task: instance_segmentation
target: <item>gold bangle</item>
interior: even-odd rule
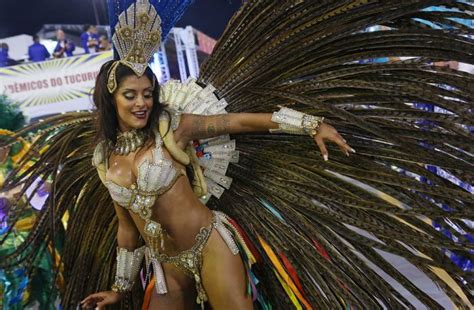
[[[324,120],[324,117],[318,117],[307,114],[306,113],[303,117],[302,122],[302,126],[305,132],[307,133],[313,138],[317,135],[322,124]]]
[[[115,283],[111,286],[111,290],[116,293],[122,295],[127,293],[131,290],[128,288],[128,289],[116,283]]]

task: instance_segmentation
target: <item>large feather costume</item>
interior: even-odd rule
[[[472,308],[473,269],[463,268],[450,258],[454,256],[472,260],[473,206],[472,183],[473,169],[473,121],[474,76],[467,72],[440,66],[436,63],[447,60],[474,65],[473,27],[459,20],[472,21],[474,10],[472,3],[458,0],[340,0],[336,1],[250,0],[233,16],[210,58],[202,66],[198,84],[215,86],[215,96],[226,99],[228,112],[272,112],[283,106],[326,118],[356,150],[356,154],[346,157],[333,145],[329,145],[329,161],[325,162],[309,137],[267,133],[234,135],[240,160],[230,163],[226,174],[234,181],[219,199],[213,197],[206,203],[210,208],[223,211],[236,220],[256,261],[251,270],[258,295],[253,295],[263,308],[382,308],[417,307],[422,304],[431,309],[446,307]],[[63,250],[55,272],[63,275],[62,302],[66,309],[73,309],[88,293],[108,289],[113,281],[117,223],[108,193],[91,164],[95,131],[93,113],[85,112],[53,117],[18,132],[19,136],[39,130],[33,149],[46,149],[37,163],[26,171],[12,174],[6,185],[13,186],[23,181],[26,189],[37,175],[52,182],[50,199],[40,214],[32,232],[13,254],[0,260],[1,268],[9,268],[18,264],[31,265],[39,248],[48,244],[53,250],[59,242],[57,236],[68,216]],[[136,284],[134,293],[121,304],[140,308],[141,287]],[[414,280],[418,275],[441,293],[444,303]],[[402,261],[411,267],[410,272],[399,270],[395,261]],[[374,64],[367,59],[388,58],[385,62]],[[432,6],[443,7],[444,11],[428,10]],[[367,27],[380,26],[376,31],[366,32]],[[15,212],[19,215],[24,211],[19,205]],[[420,105],[437,108],[423,110]]]

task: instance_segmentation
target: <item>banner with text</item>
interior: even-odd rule
[[[0,91],[19,104],[25,115],[32,117],[77,110],[90,109],[92,106],[91,97],[96,77],[103,63],[112,59],[112,52],[106,52],[95,54],[89,54],[78,56],[52,60],[41,62],[24,64],[10,67],[0,68]]]

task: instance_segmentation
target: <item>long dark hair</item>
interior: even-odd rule
[[[96,120],[97,124],[97,141],[105,140],[108,143],[115,144],[118,128],[119,128],[117,112],[113,94],[110,94],[107,88],[108,77],[108,73],[114,61],[108,61],[102,66],[96,79],[95,88],[93,94],[93,99],[96,110],[97,116]],[[154,141],[155,135],[154,130],[158,129],[158,119],[165,106],[160,103],[159,98],[160,89],[156,78],[151,69],[147,67],[144,75],[148,77],[151,82],[155,81],[155,86],[152,93],[153,97],[153,106],[146,126],[142,129],[145,134],[147,141]],[[125,65],[119,64],[116,70],[116,80],[118,86],[127,76],[136,75],[134,71]]]

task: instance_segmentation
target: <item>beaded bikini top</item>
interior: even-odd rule
[[[151,160],[146,159],[138,166],[138,172],[137,181],[129,187],[119,185],[112,181],[106,179],[106,175],[108,164],[107,153],[104,143],[99,143],[94,150],[93,163],[96,168],[103,183],[108,189],[112,199],[119,205],[137,214],[145,221],[144,232],[151,237],[160,237],[161,233],[161,226],[158,222],[151,220],[152,209],[157,197],[163,194],[173,186],[176,181],[183,173],[174,166],[172,160],[166,158],[162,149],[163,142],[159,133],[155,131],[155,147],[152,151],[152,156]]]

